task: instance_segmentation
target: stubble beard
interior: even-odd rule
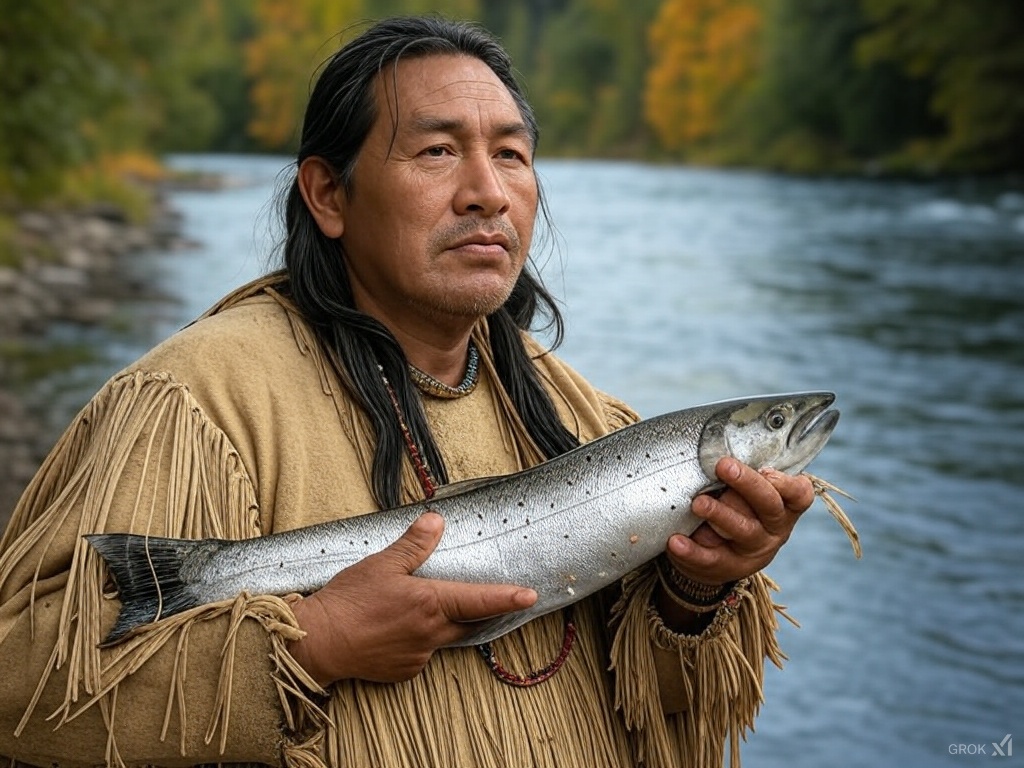
[[[501,286],[486,291],[476,290],[468,290],[464,287],[454,290],[451,285],[439,286],[429,299],[418,302],[422,310],[441,319],[446,318],[480,319],[499,310],[508,299],[519,277],[522,267],[511,274]]]
[[[507,221],[484,222],[470,220],[462,222],[433,238],[431,252],[441,255],[450,245],[471,234],[481,231],[502,233],[508,240],[508,257],[511,264],[516,265],[502,285],[484,290],[467,290],[466,286],[459,286],[454,291],[452,285],[439,285],[428,303],[424,302],[421,308],[438,316],[479,319],[498,311],[510,296],[525,264],[525,259],[521,258],[523,246],[522,240],[514,227]]]

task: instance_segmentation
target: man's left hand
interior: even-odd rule
[[[804,476],[792,476],[770,469],[757,471],[729,456],[716,463],[716,475],[729,487],[717,498],[707,494],[699,496],[692,503],[693,513],[705,521],[691,536],[673,535],[669,540],[666,551],[673,566],[692,580],[707,584],[725,584],[750,576],[768,565],[788,539],[801,514],[811,506],[815,496],[810,480]]]

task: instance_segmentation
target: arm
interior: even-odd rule
[[[257,535],[259,522],[253,487],[226,436],[208,420],[185,388],[159,375],[135,374],[114,379],[78,416],[25,493],[0,544],[0,654],[11,663],[0,678],[0,754],[38,764],[156,763],[164,765],[246,761],[279,763],[286,741],[283,686],[314,692],[317,686],[290,666],[284,644],[298,633],[288,604],[277,598],[240,598],[231,604],[209,607],[153,625],[134,639],[102,651],[97,646],[112,623],[118,604],[103,597],[103,569],[80,535],[100,531],[147,531],[156,535],[239,537]]]
[[[719,479],[728,484],[730,488],[718,498],[708,495],[699,496],[692,504],[693,513],[706,521],[691,537],[676,535],[670,538],[666,548],[667,559],[682,576],[698,585],[718,586],[727,592],[730,585],[754,575],[769,564],[788,540],[800,516],[814,501],[814,491],[807,477],[787,475],[773,470],[757,471],[733,459],[726,458],[719,461],[715,469]],[[710,624],[710,615],[685,610],[660,584],[655,593],[656,606],[667,627],[680,634],[698,634]]]
[[[471,622],[531,606],[538,597],[533,590],[507,585],[472,584],[421,578],[411,574],[430,557],[443,532],[443,518],[435,513],[426,513],[414,522],[405,534],[388,548],[340,572],[327,586],[295,605],[295,616],[306,635],[289,646],[293,656],[322,686],[347,677],[382,682],[398,682],[412,678],[423,669],[433,652],[466,636],[474,628]]]
[[[612,666],[616,671],[616,693],[628,726],[636,729],[643,754],[674,752],[678,743],[696,766],[722,765],[727,743],[736,763],[741,737],[752,725],[761,703],[764,659],[781,666],[783,656],[775,638],[778,623],[770,593],[776,585],[759,570],[772,560],[788,538],[800,514],[815,498],[809,481],[772,472],[761,473],[726,458],[715,469],[730,488],[717,499],[707,496],[695,501],[694,511],[706,521],[692,538],[672,536],[666,547],[667,565],[698,584],[724,586],[730,597],[713,612],[699,614],[683,609],[666,594],[653,567],[636,572],[623,581],[623,594],[614,611],[616,634],[612,650]]]

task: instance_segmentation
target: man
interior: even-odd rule
[[[533,165],[538,130],[504,53],[490,37],[472,27],[429,18],[382,21],[333,56],[311,96],[286,216],[285,268],[240,290],[108,383],[69,429],[26,492],[0,545],[0,642],[6,659],[19,659],[0,685],[0,753],[34,764],[255,762],[309,766],[656,766],[721,765],[727,740],[735,747],[758,707],[763,659],[779,660],[768,580],[758,572],[773,558],[814,496],[809,482],[724,461],[716,469],[731,490],[693,503],[708,525],[691,538],[672,537],[660,562],[566,612],[539,618],[482,649],[445,647],[469,633],[475,620],[528,607],[537,595],[521,586],[448,583],[413,576],[443,535],[443,519],[428,512],[390,547],[341,572],[325,588],[304,598],[247,595],[162,620],[113,648],[97,648],[116,615],[116,601],[103,598],[104,571],[81,534],[114,529],[193,538],[256,536],[428,497],[439,483],[523,469],[636,419],[630,409],[596,390],[523,333],[539,309],[558,312],[525,264],[540,197]]]

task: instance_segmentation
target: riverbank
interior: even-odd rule
[[[74,209],[23,210],[8,214],[13,230],[6,233],[7,255],[0,263],[0,477],[0,529],[4,527],[17,500],[58,436],[45,418],[45,405],[32,398],[34,381],[48,368],[61,363],[46,357],[53,354],[40,341],[62,325],[100,326],[111,321],[121,301],[141,299],[154,291],[140,272],[129,268],[131,258],[140,252],[154,250],[169,251],[192,246],[181,235],[181,219],[160,190],[155,190],[147,222],[133,222],[120,207],[102,203]]]

